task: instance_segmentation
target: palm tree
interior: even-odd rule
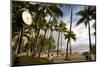
[[[55,41],[53,37],[53,32],[51,31],[49,38],[48,51],[48,57],[50,57],[50,51],[52,48],[52,46],[54,50],[55,46],[52,45],[55,45]]]
[[[48,26],[50,31],[49,40],[52,36],[53,38],[53,32],[55,29],[55,27],[57,23],[57,21],[53,18],[48,24]],[[48,56],[49,58],[49,54],[51,46],[50,41],[49,42],[48,52]]]
[[[39,50],[38,58],[40,58],[41,53],[45,44],[46,40],[46,38],[44,38],[44,35],[40,35],[39,38],[39,43],[41,43],[37,45],[41,47],[37,47],[39,48]]]
[[[69,52],[70,50],[70,55],[72,55],[72,51],[71,40],[69,43],[70,47]]]
[[[88,29],[89,37],[89,46],[90,56],[91,54],[91,41],[90,28],[90,21],[93,20],[92,16],[93,18],[93,13],[91,9],[94,7],[91,6],[86,7],[85,9],[78,12],[77,15],[81,16],[81,17],[77,23],[76,25],[78,25],[82,23],[84,23],[87,28],[87,24],[88,25]],[[91,60],[91,59],[90,58],[90,60]]]
[[[58,54],[59,50],[59,42],[60,34],[60,30],[58,30],[58,36],[57,47],[57,58],[58,56],[59,52]]]
[[[44,36],[43,41],[45,42],[46,38],[46,34],[48,29],[48,26],[50,22],[51,18],[50,18],[47,24],[47,21],[44,20],[40,22],[42,22],[41,26],[42,27],[40,28],[44,30],[44,34],[43,38]],[[38,58],[40,58],[41,53],[43,49],[44,45],[41,45],[41,50],[39,51]],[[45,43],[44,43],[44,44],[45,44]]]
[[[66,31],[67,27],[66,29],[66,23],[65,23],[62,21],[61,21],[58,26],[58,36],[57,49],[57,56],[58,58],[59,50],[59,42],[60,36],[62,33]],[[62,47],[62,44],[61,45]],[[61,34],[60,34],[60,33],[61,33]]]
[[[95,32],[93,34],[95,37],[96,33],[96,22],[95,24],[94,22],[93,27],[95,30]]]
[[[47,22],[48,21],[43,21],[42,25],[41,23],[40,26],[41,24],[41,29],[45,30],[44,31],[44,40],[46,37],[47,30],[50,30],[51,33],[50,34],[49,39],[53,34],[54,27],[57,22],[57,21],[54,17],[50,17],[49,21]],[[38,58],[40,56],[41,52],[43,49],[42,47],[41,50],[39,53]],[[49,53],[50,49],[49,51],[50,47],[50,43],[49,46],[48,51],[48,55],[49,57]],[[52,35],[51,36],[51,34],[52,34]]]
[[[33,50],[32,48],[33,52],[33,56],[35,56],[35,51],[37,50],[38,42],[40,31],[40,30],[44,27],[40,25],[43,23],[40,21],[44,18],[45,18],[46,15],[50,15],[51,16],[56,20],[57,17],[61,16],[62,18],[63,14],[58,4],[50,5],[52,4],[42,4],[36,3],[38,4],[32,4],[29,2],[17,2],[19,3],[13,2],[13,7],[14,5],[13,11],[14,15],[13,16],[15,21],[16,19],[16,23],[17,22],[20,22],[20,20],[21,19],[18,19],[20,16],[14,16],[17,15],[16,10],[20,11],[18,13],[18,15],[21,15],[20,12],[21,9],[28,9],[33,16],[34,16],[33,21],[34,21],[32,25],[34,27],[32,27],[35,32],[35,38],[34,42],[35,44],[33,46]],[[21,35],[19,44],[21,44],[23,35],[22,33]],[[24,33],[23,29],[21,28],[23,30],[18,32]],[[17,23],[18,27],[17,25],[17,29],[19,26],[20,24],[21,25],[20,23],[19,24]],[[46,34],[46,30],[45,32],[44,36]],[[15,26],[14,29],[15,31]],[[15,18],[17,17],[17,19]],[[16,24],[15,25],[16,27]],[[19,48],[18,49],[19,51]]]
[[[72,19],[73,13],[73,5],[68,5],[70,9],[70,30],[69,31],[71,32],[72,25],[72,21],[73,17]],[[70,42],[70,51],[71,49],[71,43],[69,39],[68,37],[67,47],[66,50],[67,54],[66,52],[67,56],[66,54],[66,59],[68,59],[68,43]],[[70,34],[69,35],[70,37]]]
[[[66,31],[67,31],[66,25],[67,24],[62,21],[61,22],[60,28],[61,36],[61,52],[62,50],[62,34]]]
[[[92,6],[91,10],[92,14],[92,19],[94,20],[93,27],[95,29],[94,36],[96,35],[96,6]]]
[[[69,43],[71,46],[71,40],[72,38],[75,42],[76,38],[76,36],[73,31],[69,32],[71,31],[66,31],[65,35],[64,33],[65,39],[67,39],[67,43],[66,52],[66,60],[68,60],[68,49]]]
[[[56,17],[61,16],[62,16],[62,12],[59,7],[59,6],[55,4],[56,5],[44,4],[35,4],[39,6],[38,11],[39,9],[39,15],[38,13],[37,18],[41,18],[40,19],[44,16],[47,14],[48,14],[54,18],[56,19]],[[39,28],[35,30],[39,33],[37,33],[36,41],[36,45],[38,45],[38,40],[40,29],[40,28],[41,27],[37,26]],[[36,18],[36,23],[39,23],[37,25],[40,25],[40,20],[38,22]],[[41,9],[40,10],[40,8],[41,8]],[[45,30],[45,32],[46,32],[46,31]],[[34,50],[34,52],[35,52],[35,51]],[[34,54],[34,53],[33,52],[33,54]]]

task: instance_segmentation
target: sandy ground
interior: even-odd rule
[[[68,60],[65,60],[66,56],[65,54],[63,55],[59,54],[59,56],[58,58],[55,52],[52,57],[51,54],[49,58],[47,54],[45,54],[41,55],[42,58],[46,58],[50,60],[48,61],[53,61],[51,62],[56,63],[69,62],[74,62],[83,61],[87,61],[85,56],[81,55],[80,53],[71,55],[69,53],[68,58]],[[25,55],[25,54],[24,53],[24,55]]]
[[[81,55],[82,54],[79,54],[75,55],[69,55],[68,58],[70,60],[65,60],[66,55],[65,57],[65,55],[61,56],[63,55],[59,55],[59,57],[55,56],[52,57],[51,55],[49,58],[47,56],[48,55],[42,56],[40,57],[43,57],[48,58],[50,60],[52,60],[53,64],[54,63],[67,62],[73,62],[77,61],[75,62],[80,61],[86,61],[86,60],[85,56]]]
[[[61,56],[57,58],[56,56],[53,61],[55,63],[64,62],[68,62],[81,61],[86,61],[85,56],[79,55],[75,55],[71,56],[72,55],[68,56],[68,59],[70,60],[65,60],[65,56]]]

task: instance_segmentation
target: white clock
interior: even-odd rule
[[[28,10],[24,11],[22,13],[22,19],[26,25],[30,26],[32,23],[32,16]]]

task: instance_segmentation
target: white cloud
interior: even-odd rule
[[[87,28],[85,27],[84,23],[83,23],[78,26],[76,26],[76,21],[72,23],[72,29],[76,35],[76,39],[77,39],[74,43],[73,39],[71,42],[73,50],[73,51],[77,51],[75,52],[80,51],[82,52],[83,51],[88,51],[89,49],[89,42],[88,29],[88,25]],[[70,19],[69,21],[70,17],[69,16],[65,16],[67,17],[64,17],[60,19],[58,20],[60,21],[62,20],[68,25],[66,26],[69,30],[70,24]],[[64,35],[63,38],[63,46],[62,47],[64,51],[66,48],[67,40],[64,39]],[[92,27],[94,21],[91,21],[90,23],[91,29],[91,33],[95,32],[94,31],[94,29]],[[91,37],[91,41],[93,45],[95,42],[95,38],[92,34]],[[58,38],[57,40],[58,36],[58,32],[55,32],[54,35],[56,42],[57,42]]]

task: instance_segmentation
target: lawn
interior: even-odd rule
[[[20,57],[13,57],[13,61],[12,61],[14,66],[27,65],[34,65],[45,64],[49,64],[50,62],[48,59],[44,58],[35,58],[34,60],[32,56],[22,56]]]

